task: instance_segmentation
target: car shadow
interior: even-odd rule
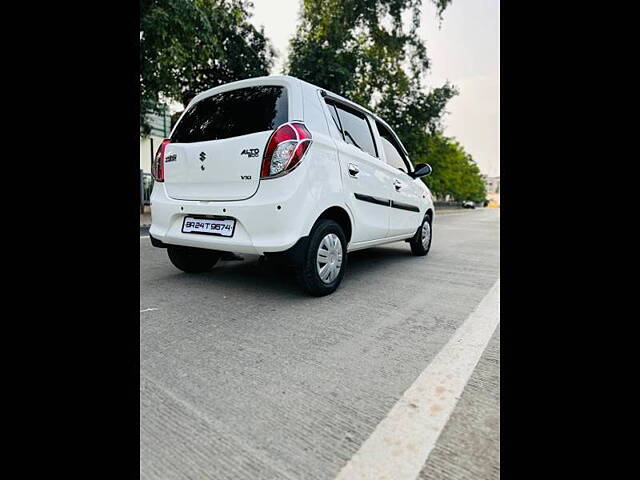
[[[303,291],[296,278],[295,272],[293,268],[265,258],[253,255],[239,254],[234,257],[229,255],[227,260],[222,260],[209,272],[201,274],[185,274],[176,271],[175,275],[170,275],[170,280],[184,279],[190,283],[190,287],[204,287],[211,288],[217,285],[237,288],[242,291],[254,290],[263,294],[271,294],[288,298],[299,297]],[[401,276],[404,271],[405,262],[411,263],[413,259],[408,244],[399,242],[390,246],[374,247],[349,253],[347,259],[347,268],[343,282],[358,282],[369,276],[375,275],[381,271],[391,268]]]

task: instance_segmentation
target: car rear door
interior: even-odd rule
[[[379,141],[386,166],[392,177],[393,186],[391,208],[389,224],[389,236],[398,236],[415,232],[421,223],[422,217],[420,210],[423,191],[416,183],[422,180],[412,178],[408,173],[412,170],[409,160],[404,153],[395,136],[387,127],[379,122],[375,122],[377,137]]]
[[[385,238],[388,234],[390,205],[390,199],[392,192],[392,177],[379,156],[374,138],[371,124],[367,114],[334,99],[325,98],[326,112],[332,133],[336,141],[346,201],[354,216],[354,227],[351,241],[355,243]]]

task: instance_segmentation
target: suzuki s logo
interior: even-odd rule
[[[241,153],[241,155],[246,155],[250,158],[253,157],[257,157],[259,154],[259,149],[255,148],[253,149],[244,149]]]
[[[206,158],[206,154],[205,152],[201,152],[199,156],[200,161],[204,161]]]

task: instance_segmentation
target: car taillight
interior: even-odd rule
[[[271,177],[280,176],[288,173],[298,166],[312,142],[312,137],[310,133],[303,123],[295,122],[291,122],[280,126],[270,137],[267,143],[263,158],[261,172],[261,178],[265,179]]]
[[[170,142],[170,140],[166,139],[162,141],[162,142],[157,151],[152,163],[151,170],[152,176],[155,182],[164,182],[164,163],[165,151],[166,147]]]

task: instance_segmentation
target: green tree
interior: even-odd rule
[[[424,79],[430,67],[425,45],[418,35],[422,0],[327,0],[323,2],[302,0],[301,21],[291,42],[288,73],[339,94],[368,107],[384,118],[399,135],[414,163],[430,163],[435,172],[425,180],[435,194],[440,197],[448,195],[458,200],[483,201],[485,195],[483,182],[477,165],[458,142],[443,135],[442,121],[447,103],[458,93],[456,88],[448,83],[427,92],[424,87]],[[440,16],[452,0],[432,0]],[[406,27],[404,20],[409,13],[412,21]]]
[[[233,81],[268,74],[273,62],[274,52],[262,29],[258,30],[249,23],[251,3],[245,0],[140,0],[141,17],[140,28],[140,77],[141,129],[149,131],[144,118],[145,111],[154,111],[160,104],[169,99],[187,104],[198,92]]]
[[[439,198],[443,198],[448,195],[459,201],[470,200],[476,202],[484,201],[486,194],[484,183],[479,169],[471,155],[467,153],[459,142],[452,138],[446,137],[439,133],[436,133],[428,136],[426,148],[428,152],[425,159],[433,168],[433,174],[423,179],[435,195]]]
[[[423,0],[327,0],[323,2],[303,0],[300,23],[292,40],[288,65],[288,73],[339,94],[376,111],[401,135],[403,143],[412,155],[423,153],[427,131],[438,131],[446,102],[458,92],[448,83],[429,92],[424,91],[423,80],[430,66],[425,47],[417,32],[420,25],[420,8]],[[440,15],[452,0],[430,0],[435,4]],[[403,19],[404,14],[411,14],[411,22],[406,29]]]

